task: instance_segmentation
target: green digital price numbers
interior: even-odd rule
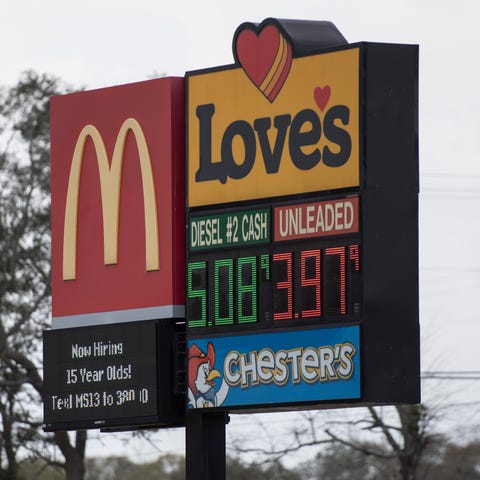
[[[361,303],[361,281],[360,246],[358,242],[336,242],[316,241],[301,242],[290,246],[276,245],[270,253],[265,247],[237,251],[236,255],[227,256],[222,252],[199,255],[187,264],[187,324],[190,329],[209,328],[224,329],[228,326],[247,325],[263,328],[301,322],[346,320],[353,321],[359,316]]]
[[[256,256],[250,256],[234,258],[218,258],[208,261],[190,262],[187,269],[188,327],[202,327],[216,325],[226,325],[250,323],[258,321],[258,278],[260,269],[264,280],[269,280],[269,269],[268,254],[262,254],[260,259]],[[213,296],[213,315],[209,315],[209,300]],[[207,282],[209,278],[213,278],[213,282]]]

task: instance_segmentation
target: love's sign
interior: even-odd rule
[[[188,352],[188,409],[263,410],[297,408],[419,402],[418,247],[418,50],[417,46],[370,43],[349,44],[330,22],[269,19],[259,24],[245,23],[239,26],[232,41],[235,64],[188,73],[186,77],[187,170],[187,215],[186,323]]]
[[[295,57],[291,41],[275,21],[267,21],[256,27],[252,24],[241,25],[235,35],[233,45],[235,65],[187,74],[188,156],[188,207],[198,206],[359,186],[359,47],[343,47],[334,51]]]

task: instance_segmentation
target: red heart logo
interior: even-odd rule
[[[251,28],[246,28],[239,33],[234,46],[236,57],[238,61],[249,78],[269,101],[273,102],[283,86],[289,73],[292,61],[292,49],[288,41],[274,25],[267,25],[259,32]]]
[[[326,85],[328,86],[323,87],[323,88],[318,86],[314,90],[314,98],[316,103],[322,112],[324,110],[330,98],[331,92],[330,86]]]

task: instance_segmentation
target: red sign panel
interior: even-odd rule
[[[359,231],[359,218],[358,197],[355,196],[346,198],[301,204],[288,205],[274,208],[274,240],[277,241],[336,235],[342,234],[355,233]]]
[[[184,117],[183,78],[164,78],[144,82],[56,97],[51,102],[52,270],[53,318],[143,309],[158,309],[153,317],[171,316],[176,307],[182,308],[184,301],[183,273],[184,269]],[[162,307],[164,315],[158,312]]]

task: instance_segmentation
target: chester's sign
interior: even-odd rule
[[[54,327],[110,322],[113,313],[116,321],[183,316],[184,307],[183,268],[184,216],[182,207],[184,178],[183,141],[183,78],[167,78],[52,98],[51,111],[52,212],[52,282]]]
[[[328,328],[317,330],[294,330],[273,333],[236,336],[234,343],[230,337],[190,339],[188,355],[189,361],[188,408],[225,407],[241,407],[266,404],[292,404],[300,401],[327,401],[333,399],[358,399],[360,395],[360,354],[359,350],[360,336],[358,325],[339,328]]]
[[[240,32],[234,40],[234,51],[237,61],[236,65],[205,71],[193,72],[187,75],[188,155],[188,206],[197,206],[359,186],[359,48],[352,48],[292,59],[289,44],[275,27],[269,24],[258,35],[247,29]]]

